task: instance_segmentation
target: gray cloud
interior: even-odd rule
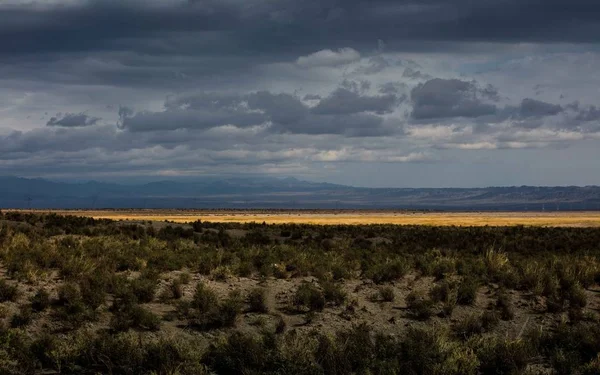
[[[412,118],[419,120],[426,120],[447,118],[462,117],[473,118],[495,114],[497,109],[495,105],[486,103],[482,99],[482,91],[472,82],[463,81],[456,79],[445,79],[435,78],[413,88],[411,92],[411,98],[414,104],[412,112]]]
[[[134,132],[170,131],[183,129],[196,130],[206,130],[217,127],[231,125],[241,128],[252,126],[270,124],[268,131],[278,133],[307,134],[337,134],[351,137],[384,135],[394,133],[394,129],[384,125],[383,119],[379,116],[361,112],[388,113],[397,100],[396,96],[362,96],[344,89],[339,89],[336,94],[324,99],[313,110],[307,106],[296,96],[286,93],[272,93],[268,91],[260,91],[247,94],[219,94],[201,93],[170,98],[165,103],[165,110],[160,112],[142,111],[134,114],[128,110],[125,116],[120,108],[121,128]]]
[[[312,100],[320,100],[323,98],[319,95],[315,94],[308,94],[304,96],[303,100],[307,101]]]
[[[265,116],[259,113],[238,112],[220,109],[216,110],[174,109],[161,112],[141,111],[130,117],[125,117],[121,127],[134,131],[176,130],[177,129],[205,129],[225,125],[234,125],[240,127],[244,127],[262,124],[265,120]]]
[[[261,91],[248,95],[247,99],[249,108],[263,110],[269,116],[270,120],[276,123],[285,125],[295,123],[306,117],[308,113],[308,108],[295,96],[285,93],[274,94],[267,91]]]
[[[431,76],[427,74],[423,74],[421,71],[414,69],[410,67],[408,67],[404,70],[403,75],[403,77],[406,78],[413,79],[417,79],[428,80],[432,78]]]
[[[333,51],[329,49],[322,50],[311,54],[307,56],[302,56],[297,59],[296,63],[300,66],[306,68],[326,66],[337,66],[347,64],[356,61],[360,58],[360,53],[351,48],[342,48],[336,51]]]
[[[94,125],[98,123],[101,119],[97,117],[88,116],[87,114],[83,113],[68,113],[62,114],[60,113],[55,116],[50,118],[50,119],[46,124],[47,126],[70,127],[81,127]]]
[[[596,121],[600,120],[600,109],[595,106],[591,106],[588,108],[583,109],[576,115],[576,120],[581,121]]]
[[[407,87],[406,83],[400,82],[387,82],[381,85],[380,86],[378,92],[382,94],[396,94],[401,91],[405,89]]]
[[[369,96],[362,96],[355,92],[340,87],[329,96],[321,100],[312,110],[313,113],[320,114],[347,114],[365,112],[373,112],[379,114],[390,113],[398,103],[398,98],[393,95]]]
[[[558,114],[563,111],[563,108],[559,105],[549,103],[529,98],[522,99],[519,109],[519,115],[524,118],[538,117],[551,116]]]

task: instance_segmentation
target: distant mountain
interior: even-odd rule
[[[307,182],[293,178],[247,177],[202,179],[194,182],[162,181],[133,185],[97,182],[71,183],[8,176],[0,178],[0,208],[341,208],[459,210],[533,210],[540,211],[600,209],[600,186],[538,187],[526,186],[514,187],[462,188],[361,188],[324,183]]]

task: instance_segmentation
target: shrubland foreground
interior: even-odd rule
[[[123,223],[82,217],[5,212],[0,218],[0,374],[56,373],[173,374],[600,374],[600,228],[482,227],[363,225],[346,226],[276,225],[195,222],[183,225],[163,222]]]

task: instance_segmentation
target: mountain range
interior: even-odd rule
[[[535,187],[527,186],[472,188],[368,188],[304,181],[293,178],[249,177],[200,179],[192,182],[172,181],[160,181],[133,185],[92,181],[86,182],[66,182],[5,176],[0,178],[0,208],[52,208],[77,209],[124,208],[215,208],[330,209],[334,208],[359,209],[465,210],[516,210],[520,211],[593,210],[600,210],[600,186]]]

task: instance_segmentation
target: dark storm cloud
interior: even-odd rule
[[[81,127],[94,125],[98,123],[101,119],[97,117],[88,116],[87,114],[83,113],[70,113],[60,114],[60,113],[55,116],[50,118],[50,119],[46,124],[47,126],[70,127]]]
[[[559,105],[549,103],[529,98],[523,99],[519,108],[519,115],[524,118],[538,117],[550,116],[555,115],[563,111],[563,108]]]
[[[308,113],[308,108],[296,97],[290,94],[284,93],[273,94],[273,93],[266,91],[262,91],[250,94],[249,94],[247,98],[249,108],[264,111],[274,123],[285,125],[296,123],[305,118]]]
[[[373,112],[379,114],[390,113],[398,103],[398,98],[393,95],[370,96],[362,95],[344,88],[339,88],[329,96],[321,100],[312,110],[313,113],[320,114],[347,114],[365,112]]]
[[[412,117],[417,120],[425,120],[449,118],[461,117],[472,118],[495,114],[497,110],[495,105],[486,103],[481,99],[487,95],[472,82],[455,79],[445,79],[435,78],[413,88],[411,92],[411,97],[413,104]]]
[[[273,2],[259,0],[229,1],[206,0],[190,2],[169,2],[158,6],[156,2],[96,0],[72,5],[2,5],[0,13],[0,43],[3,47],[0,53],[7,55],[50,52],[128,50],[153,53],[216,54],[269,52],[283,54],[290,53],[290,41],[294,41],[293,53],[304,52],[311,53],[334,46],[345,47],[349,39],[358,45],[371,46],[382,38],[387,48],[392,50],[412,41],[427,41],[570,42],[597,42],[600,38],[600,3],[593,0],[570,0],[567,6],[564,0],[506,0],[502,1],[434,0],[419,2],[412,0],[304,0],[288,0]]]

